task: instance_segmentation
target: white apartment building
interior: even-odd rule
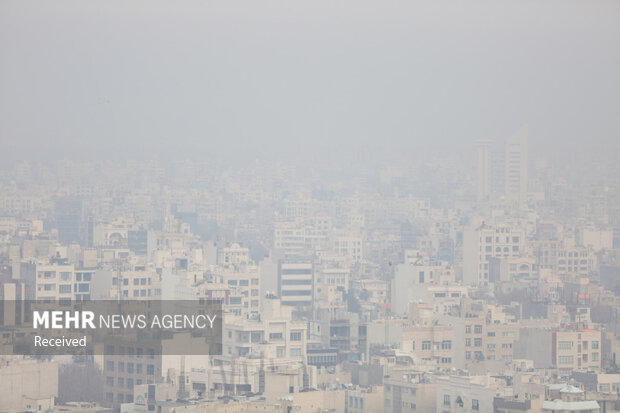
[[[490,262],[492,258],[501,259],[508,259],[521,256],[526,244],[526,234],[523,229],[505,225],[488,226],[483,223],[481,226],[477,226],[466,228],[463,234],[463,283],[467,285],[488,285],[490,281],[489,277],[490,271]]]
[[[307,327],[305,323],[291,321],[292,308],[283,305],[278,298],[266,297],[261,313],[253,316],[239,316],[227,315],[224,320],[223,335],[223,356],[228,357],[260,357],[276,359],[288,358],[306,360],[306,331]]]
[[[278,269],[278,294],[282,301],[282,305],[295,306],[313,306],[314,276],[314,267],[312,262],[304,261],[280,261]]]
[[[72,300],[79,301],[91,299],[91,282],[96,270],[76,270],[73,264],[64,264],[55,263],[51,264],[36,264],[36,299],[43,300]]]
[[[218,265],[225,267],[232,266],[243,266],[251,264],[250,252],[247,247],[243,247],[237,243],[233,243],[233,244],[227,247],[218,250],[217,261]]]
[[[493,413],[493,405],[494,397],[498,396],[507,395],[511,389],[505,387],[505,382],[486,376],[444,376],[435,379],[436,385],[436,400],[437,412],[447,413],[460,412],[468,412]]]
[[[239,314],[244,314],[252,312],[258,312],[260,309],[260,276],[258,266],[248,265],[236,268],[217,268],[214,272],[231,291],[229,305],[239,305],[241,310]]]

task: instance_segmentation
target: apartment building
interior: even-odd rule
[[[494,360],[509,360],[513,359],[514,343],[519,337],[519,325],[499,307],[468,299],[463,302],[461,318],[463,322],[464,334],[464,353],[465,366],[475,361]]]
[[[384,399],[383,412],[388,413],[437,413],[436,394],[436,384],[430,381],[429,376],[423,372],[407,370],[402,371],[398,370],[384,379]]]
[[[526,243],[526,235],[525,230],[517,226],[507,225],[495,225],[489,226],[482,222],[482,225],[470,227],[465,229],[463,235],[463,283],[469,285],[487,285],[490,281],[490,262],[492,258],[501,259],[508,259],[520,256],[524,250]]]
[[[35,283],[36,299],[45,300],[67,300],[86,301],[91,299],[91,284],[95,271],[93,270],[76,270],[74,264],[68,264],[65,259],[60,261],[47,264],[37,264],[35,272],[36,274]]]
[[[13,356],[7,357],[0,356],[0,411],[7,412],[44,412],[54,409],[55,399],[58,395],[58,362],[33,360]]]
[[[553,273],[565,279],[575,277],[588,276],[596,270],[597,261],[594,249],[590,246],[584,246],[574,245],[573,239],[564,240],[552,239],[548,240],[535,241],[534,246],[534,252],[539,268],[544,269],[550,269]]]
[[[313,307],[314,277],[314,267],[312,261],[280,261],[278,267],[278,294],[281,298],[283,305],[298,307]]]
[[[493,413],[493,409],[494,399],[496,396],[507,395],[511,389],[506,387],[506,383],[502,380],[492,378],[488,376],[444,376],[435,378],[436,386],[436,400],[437,412],[448,413],[465,411],[470,412]]]
[[[217,250],[217,261],[218,265],[225,267],[232,266],[245,266],[251,263],[250,253],[249,248],[243,247],[237,243],[234,243],[229,246]]]
[[[122,271],[115,281],[117,290],[119,295],[122,299],[151,299],[160,298],[162,294],[161,277],[155,270],[141,268],[128,271]]]
[[[282,304],[280,300],[274,297],[268,297],[264,301],[261,313],[253,316],[229,316],[225,317],[223,344],[224,356],[231,357],[252,357],[279,358],[306,359],[306,324],[302,322],[291,321],[292,309]]]
[[[361,389],[347,389],[345,392],[345,413],[369,413],[382,411],[384,402],[383,389],[382,385],[381,386],[373,387]]]
[[[601,332],[596,330],[585,329],[578,331],[555,331],[552,335],[552,361],[555,366],[562,370],[579,370],[600,369],[602,356],[601,337]]]
[[[231,292],[228,304],[232,306],[239,306],[240,311],[235,313],[243,314],[260,311],[260,276],[258,266],[250,265],[242,265],[244,266],[225,268],[218,268],[213,271],[213,274],[220,278],[224,284],[230,288]]]
[[[441,325],[430,325],[428,326],[415,326],[403,328],[402,334],[401,347],[401,351],[412,353],[415,360],[422,364],[429,364],[441,369],[454,367],[455,346],[453,345],[454,339],[454,327]]]
[[[437,298],[454,298],[457,303],[460,302],[461,292],[468,290],[464,287],[460,288],[453,284],[454,280],[454,272],[452,266],[445,262],[438,262],[427,259],[409,260],[406,257],[406,262],[396,266],[392,282],[391,295],[391,301],[393,312],[400,314],[406,312],[410,302],[422,299],[427,300],[430,294],[423,294],[424,292],[433,291],[432,295],[437,294]],[[441,296],[442,293],[448,293],[446,297]],[[453,292],[451,287],[456,287]],[[458,292],[458,295],[451,294]]]
[[[355,262],[360,262],[363,258],[363,236],[353,233],[349,233],[345,231],[339,231],[333,235],[332,250],[337,254],[350,259]]]

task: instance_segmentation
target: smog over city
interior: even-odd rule
[[[449,3],[430,1],[144,1],[0,1],[0,412],[92,413],[269,412],[421,413],[620,412],[620,189],[620,3],[614,0],[477,0]]]

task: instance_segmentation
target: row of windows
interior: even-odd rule
[[[146,365],[146,369],[145,369],[143,364],[137,363],[134,365],[134,363],[127,363],[125,366],[125,362],[118,362],[118,372],[126,372],[130,374],[136,373],[137,374],[142,374],[144,370],[145,370],[147,375],[154,375],[155,370],[154,369],[154,365],[150,364]],[[113,361],[106,361],[106,371],[113,372],[115,371],[115,365]],[[134,371],[134,366],[136,367]]]
[[[238,280],[232,279],[228,280],[227,284],[230,286],[249,286],[249,280],[245,279]],[[259,285],[259,280],[257,279],[252,279],[251,281],[253,286]]]
[[[475,325],[474,328],[474,334],[482,334],[482,325]],[[472,331],[471,326],[472,325],[466,325],[465,328],[465,333],[467,334],[471,334]]]
[[[449,340],[443,340],[441,343],[441,349],[444,350],[450,350],[452,347],[452,342]],[[430,341],[422,341],[422,345],[421,349],[424,350],[431,350],[432,348],[432,344],[434,344]],[[412,349],[415,350],[415,341],[413,341],[412,344]],[[438,350],[439,348],[439,344],[438,342],[436,346]]]
[[[559,356],[558,359],[558,364],[573,364],[574,362],[574,356],[570,355],[572,356]],[[592,361],[598,361],[599,359],[599,353],[592,353],[591,356]],[[582,361],[584,362],[588,362],[588,355],[583,353],[582,357]]]
[[[119,377],[117,380],[117,388],[122,389],[126,388],[132,390],[134,386],[134,378],[127,378]],[[106,387],[110,388],[114,387],[114,377],[106,376]],[[144,383],[142,379],[136,379],[135,382],[136,385],[140,385]]]
[[[132,403],[133,401],[133,396],[132,394],[128,394],[118,393],[117,396],[117,402],[120,403]],[[109,392],[107,393],[106,394],[106,402],[109,403],[114,403],[114,394]]]
[[[473,410],[478,411],[480,406],[479,405],[479,400],[477,399],[472,399],[471,408]],[[451,399],[450,395],[444,395],[443,405],[446,406],[451,406]],[[454,404],[460,405],[458,406],[463,407],[464,403],[462,399],[458,396]]]

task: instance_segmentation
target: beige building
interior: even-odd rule
[[[54,407],[55,399],[58,395],[58,364],[54,362],[48,362],[26,359],[16,356],[0,356],[0,412],[21,412],[28,411],[44,412]]]
[[[374,387],[359,389],[351,389],[345,391],[345,413],[365,413],[382,412],[384,403],[383,386]]]
[[[519,257],[525,248],[526,234],[524,230],[518,226],[506,225],[485,225],[483,222],[482,225],[466,228],[463,234],[463,283],[469,285],[487,285],[490,281],[490,267],[491,259],[508,259]]]
[[[36,299],[45,300],[74,300],[78,301],[91,299],[91,284],[95,271],[93,270],[83,270],[75,269],[74,264],[54,263],[49,264],[36,264]]]
[[[511,389],[505,387],[505,382],[486,376],[444,376],[435,379],[437,385],[436,390],[436,404],[438,412],[470,412],[493,413],[493,403],[496,396],[508,395]]]
[[[423,364],[429,364],[441,368],[450,368],[454,367],[455,346],[453,345],[454,341],[454,326],[430,325],[428,326],[416,326],[403,328],[402,334],[401,347],[401,351],[412,353],[417,362]]]
[[[243,266],[251,264],[250,252],[247,247],[243,247],[236,243],[234,243],[231,245],[218,250],[218,256],[217,261],[218,265],[225,267],[232,266]]]
[[[425,373],[418,371],[402,371],[394,370],[390,376],[385,378],[384,383],[384,407],[383,412],[388,413],[434,413],[438,411],[436,408],[436,384],[431,382]]]
[[[553,364],[562,370],[577,370],[600,369],[601,365],[601,354],[602,350],[601,345],[601,331],[583,329],[579,331],[557,331],[552,333],[552,358]]]
[[[305,323],[292,321],[292,308],[282,305],[280,300],[276,298],[265,298],[262,312],[252,317],[234,316],[230,315],[225,317],[225,323],[223,329],[223,348],[224,356],[233,357],[241,357],[260,356],[268,358],[289,358],[306,360],[306,333],[307,327]]]

